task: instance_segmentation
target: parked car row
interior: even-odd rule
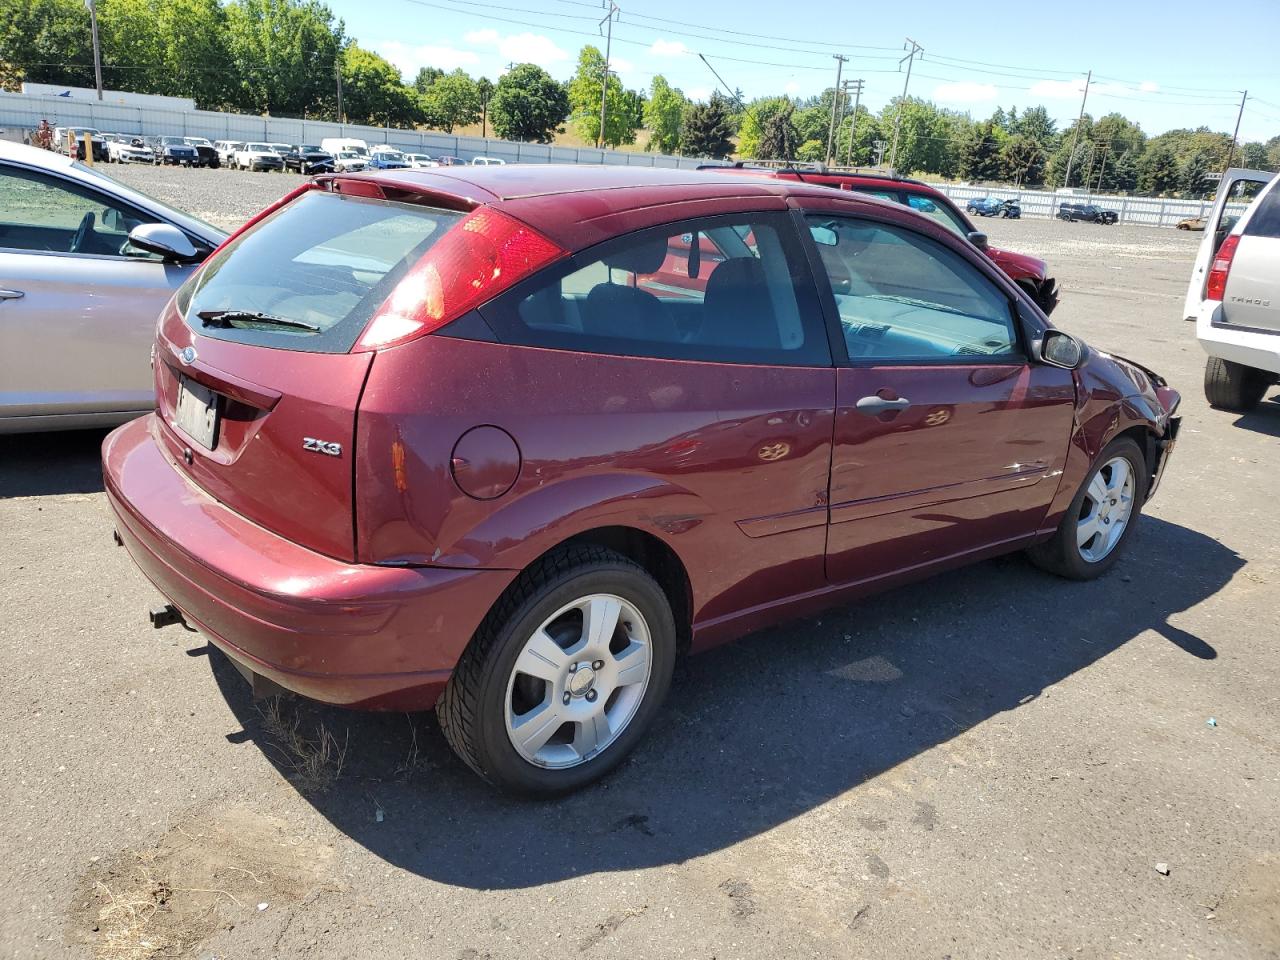
[[[0,198],[23,197],[0,215],[5,290],[0,290],[0,429],[38,429],[132,418],[103,443],[104,480],[117,540],[166,599],[152,624],[182,623],[205,634],[263,694],[283,688],[326,702],[371,709],[436,709],[446,740],[477,774],[506,790],[547,796],[582,787],[619,765],[655,721],[680,654],[978,559],[1025,548],[1037,565],[1071,579],[1096,578],[1118,560],[1163,473],[1179,428],[1179,394],[1150,369],[1096,350],[1059,329],[950,202],[913,181],[734,169],[709,171],[549,165],[524,168],[518,191],[501,170],[335,172],[312,178],[224,241],[218,232],[64,158],[0,143]]]
[[[971,199],[966,206],[966,212],[985,217],[998,217],[1018,220],[1021,216],[1021,208],[1017,201],[1012,199],[1002,199],[993,197]]]

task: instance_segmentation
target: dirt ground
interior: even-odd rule
[[[867,958],[876,960],[1280,958],[1280,509],[1280,401],[1246,416],[1209,411],[1200,392],[1203,357],[1180,307],[1198,234],[1029,220],[984,222],[995,244],[1048,256],[1065,289],[1059,325],[1162,372],[1184,393],[1184,431],[1164,484],[1119,565],[1093,584],[1064,583],[1010,556],[748,638],[680,665],[665,714],[639,751],[607,782],[552,804],[497,797],[450,755],[432,716],[360,715],[294,702],[255,704],[236,671],[193,632],[150,629],[144,613],[158,598],[113,542],[96,459],[101,433],[0,438],[0,891],[0,958],[383,958]],[[186,193],[188,205],[228,227],[289,187],[292,176],[138,168],[125,173],[150,193]]]

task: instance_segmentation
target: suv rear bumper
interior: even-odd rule
[[[345,563],[314,552],[267,531],[214,500],[181,474],[154,437],[154,414],[118,428],[103,441],[103,465],[106,490],[121,541],[144,574],[187,620],[240,666],[296,693],[327,703],[376,709],[426,709],[434,704],[481,619],[515,576],[515,571],[388,567]]]
[[[1280,331],[1270,332],[1254,328],[1241,328],[1221,321],[1221,303],[1217,301],[1204,301],[1196,318],[1196,331],[1199,342],[1208,355],[1280,376]]]

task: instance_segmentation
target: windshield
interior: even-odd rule
[[[312,352],[347,353],[366,323],[414,262],[463,215],[430,207],[311,191],[275,213],[225,247],[178,292],[177,305],[190,327],[203,335],[244,343]],[[240,317],[256,313],[278,318],[274,324],[256,323],[250,318],[212,327],[202,318],[226,311]],[[279,320],[294,322],[294,329],[280,326]]]
[[[304,152],[309,152],[307,153],[316,152],[323,152],[319,146],[313,145],[305,145],[300,149]]]
[[[260,143],[249,143],[246,149],[249,151],[258,152],[274,152],[268,144]]]

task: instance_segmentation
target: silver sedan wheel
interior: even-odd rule
[[[518,657],[507,686],[505,718],[509,740],[523,759],[540,767],[561,769],[576,766],[595,757],[613,743],[630,723],[643,700],[650,681],[652,650],[649,628],[636,606],[618,596],[592,593],[556,610],[530,637]]]
[[[1115,549],[1132,517],[1135,480],[1130,462],[1126,457],[1116,457],[1105,464],[1096,473],[1087,488],[1077,526],[1077,543],[1082,558],[1089,563],[1097,563],[1105,558]]]

